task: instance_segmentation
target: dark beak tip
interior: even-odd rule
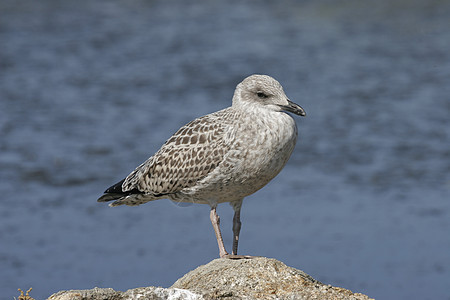
[[[291,101],[292,100],[287,99],[288,103],[288,105],[283,107],[287,110],[285,111],[291,112],[299,116],[303,116],[302,117],[306,116],[306,113],[304,109],[299,105]]]
[[[302,117],[306,116],[306,112],[305,111],[302,107],[297,107],[299,108],[294,108],[296,109],[290,112],[292,112],[299,116],[303,116]]]

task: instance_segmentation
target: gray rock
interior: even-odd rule
[[[121,292],[117,292],[110,288],[97,288],[87,290],[79,290],[61,291],[50,296],[47,300],[82,300],[80,299],[86,300],[109,299],[109,300],[116,299],[121,299]]]
[[[110,288],[96,288],[88,290],[79,290],[61,291],[49,297],[48,300],[137,300],[135,299],[144,300],[198,300],[205,299],[201,296],[190,291],[173,288],[151,287],[144,287],[127,290],[126,292],[116,291]]]
[[[258,257],[251,259],[230,260],[228,259],[217,259],[188,273],[174,283],[171,288],[187,289],[202,294],[205,299],[215,299],[219,298],[234,299],[370,299],[367,296],[344,289],[323,284],[302,271],[287,266],[283,263],[277,260],[263,257]]]
[[[82,290],[62,291],[50,296],[48,300],[150,300],[168,299],[172,300],[185,299],[227,299],[231,300],[238,299],[370,299],[368,296],[341,288],[323,284],[302,271],[287,266],[283,263],[275,259],[260,257],[235,260],[227,259],[216,259],[205,265],[199,267],[180,278],[170,288],[152,287],[147,287],[132,289],[125,292],[115,291],[109,288],[96,288],[89,290]]]

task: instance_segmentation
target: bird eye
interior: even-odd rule
[[[264,93],[262,92],[257,92],[257,96],[262,99],[265,98],[269,97]]]

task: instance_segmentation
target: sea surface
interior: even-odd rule
[[[156,151],[181,126],[194,118],[230,106],[235,85],[251,73],[268,74],[280,81],[290,99],[305,108],[308,116],[297,119],[300,139],[286,168],[267,186],[243,202],[240,253],[275,258],[304,271],[323,282],[381,299],[450,299],[450,1],[388,1],[326,1],[200,1],[149,0],[113,1],[1,0],[0,13],[0,299],[17,299],[19,289],[33,288],[30,296],[41,300],[60,290],[105,287],[121,290],[150,285],[168,287],[187,272],[218,257],[217,244],[209,218],[209,207],[201,204],[182,207],[164,199],[136,207],[111,207],[95,201],[106,188],[123,178]],[[232,207],[223,203],[218,210],[227,249],[231,248]]]

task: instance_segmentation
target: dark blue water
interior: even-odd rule
[[[247,198],[243,205],[240,253],[274,257],[326,283],[340,286],[381,299],[449,299],[450,257],[450,19],[450,1],[257,1],[71,1],[23,1],[3,0],[0,7],[0,299],[18,297],[17,289],[33,288],[31,295],[40,300],[61,289],[86,289],[98,286],[120,290],[149,285],[169,286],[188,271],[219,256],[207,206],[195,205],[181,208],[164,199],[138,207],[110,208],[95,201],[105,188],[126,176],[132,169],[156,151],[173,132],[193,118],[229,106],[235,85],[252,72],[272,75],[282,83],[288,96],[306,109],[308,116],[297,120],[301,138],[287,166],[266,188]],[[227,204],[218,207],[226,243],[230,248],[232,210]]]

